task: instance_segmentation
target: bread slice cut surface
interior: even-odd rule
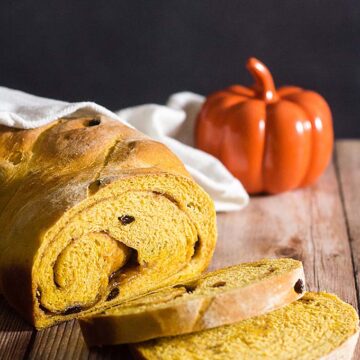
[[[133,345],[134,352],[142,359],[151,360],[195,360],[210,359],[214,360],[257,359],[300,359],[304,360],[321,359],[351,359],[355,348],[358,336],[358,316],[354,308],[334,295],[326,293],[310,293],[305,294],[302,298],[282,308],[264,315],[245,320],[235,324],[220,327],[196,333],[175,337],[163,338]]]
[[[79,319],[81,328],[87,344],[91,346],[96,345],[132,343],[160,337],[190,333],[232,323],[274,310],[293,302],[302,296],[305,290],[305,283],[303,269],[301,262],[291,259],[267,259],[238,265],[208,273],[190,282],[163,289],[97,314],[92,314]]]

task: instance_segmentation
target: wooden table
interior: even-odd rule
[[[337,141],[333,162],[318,183],[309,188],[275,196],[253,197],[249,206],[241,212],[218,215],[219,238],[211,269],[267,257],[292,257],[303,261],[307,278],[307,285],[309,290],[324,290],[335,293],[357,308],[359,296],[360,235],[360,176],[360,141]],[[131,359],[125,347],[111,347],[89,351],[84,344],[77,323],[73,321],[39,332],[35,331],[13,312],[1,298],[0,305],[0,359]],[[360,358],[359,345],[354,359]]]

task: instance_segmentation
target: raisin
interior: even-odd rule
[[[87,126],[90,127],[100,125],[101,121],[100,119],[92,119],[87,122]]]
[[[78,313],[82,311],[82,307],[78,305],[77,305],[70,307],[66,309],[63,313],[63,315],[68,315]]]
[[[133,222],[134,220],[135,222],[135,218],[133,216],[127,215],[123,215],[119,217],[118,216],[118,220],[123,224],[121,225],[127,225]]]
[[[189,293],[193,293],[196,289],[198,284],[195,281],[194,283],[188,284],[179,284],[174,286],[174,288],[185,288],[186,292]]]
[[[215,283],[211,286],[214,288],[218,287],[222,287],[226,285],[226,282],[224,281],[220,281]]]
[[[193,293],[195,291],[196,287],[196,285],[190,285],[188,284],[183,286],[185,287],[187,293]]]
[[[99,187],[103,184],[103,180],[102,179],[98,179],[96,180],[95,180],[94,184]]]
[[[294,289],[296,293],[300,294],[304,292],[305,288],[304,283],[302,279],[298,279],[294,286]]]
[[[117,297],[118,296],[120,291],[119,292],[119,288],[115,288],[112,290],[111,291],[107,297],[106,301],[110,301]]]

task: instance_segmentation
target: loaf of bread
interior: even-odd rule
[[[259,359],[294,360],[311,360],[316,359],[347,360],[351,359],[356,345],[359,331],[358,324],[358,315],[352,307],[333,295],[325,293],[306,293],[303,297],[287,306],[264,315],[242,321],[236,324],[219,327],[197,333],[153,340],[147,342],[131,345],[139,359],[152,360],[201,360],[205,359],[218,360],[255,360]]]
[[[118,122],[100,116],[95,118],[82,117],[61,119],[41,128],[26,130],[0,127],[0,288],[7,301],[30,322],[40,328],[90,312],[99,311],[162,287],[189,280],[199,275],[207,267],[214,250],[216,235],[215,211],[211,199],[190,177],[179,159],[163,145]]]
[[[87,345],[116,344],[138,342],[158,337],[188,333],[232,323],[270,311],[291,303],[301,297],[305,290],[305,283],[303,269],[301,262],[290,259],[274,259],[242,264],[208,273],[189,283],[168,288],[142,297],[97,314],[92,314],[78,319]]]

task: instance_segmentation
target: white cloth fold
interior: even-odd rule
[[[34,96],[23,92],[3,87],[0,87],[0,124],[10,127],[28,129],[40,127],[59,118],[71,115],[90,115],[101,114],[130,125],[154,139],[163,143],[167,146],[181,159],[192,176],[209,194],[214,199],[216,211],[232,211],[239,210],[248,204],[249,197],[240,182],[234,178],[221,162],[213,156],[193,147],[194,131],[196,116],[199,111],[204,100],[202,96],[189,92],[181,92],[170,96],[166,106],[151,104],[147,104],[124,109],[115,113],[93,102],[83,102],[71,103]]]

